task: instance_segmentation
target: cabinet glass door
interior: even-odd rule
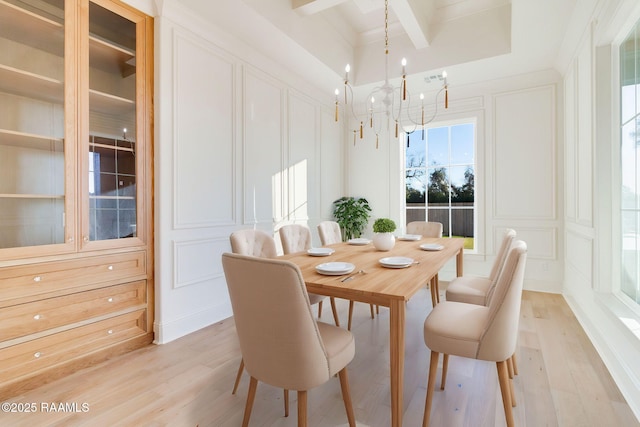
[[[70,222],[71,216],[66,218],[65,211],[70,210],[65,189],[65,178],[73,183],[73,172],[65,170],[65,153],[66,149],[65,125],[65,0],[0,0],[0,249],[60,244],[65,242],[65,221]],[[71,231],[67,239],[73,242]]]
[[[136,23],[98,4],[89,2],[89,130],[88,153],[89,241],[95,241],[128,238],[137,236],[136,147]]]

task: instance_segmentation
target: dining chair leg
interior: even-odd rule
[[[355,427],[356,425],[352,402],[350,393],[350,389],[346,367],[339,371],[339,377],[343,399],[347,415],[348,421],[350,427]]]
[[[330,302],[335,324],[338,327],[340,327],[340,323],[336,306],[335,299],[334,297],[330,297]]]
[[[375,317],[374,311],[374,307],[373,304],[370,304],[370,310],[371,318],[374,319]]]
[[[239,384],[244,367],[244,362],[242,358],[238,369],[237,374],[235,381],[234,388],[233,386],[232,394],[235,394],[239,385]]]
[[[251,376],[249,387],[245,408],[243,421],[242,423],[242,427],[248,427],[251,414],[252,408],[254,402],[257,386],[257,379]]]
[[[432,278],[430,281],[430,288],[432,303],[432,307],[436,307],[434,306],[438,303],[437,298],[436,287],[434,283],[434,279]]]
[[[516,360],[516,354],[514,353],[511,357],[512,364],[514,373],[514,375],[518,375],[518,372]]]
[[[376,305],[376,314],[379,314],[380,310],[379,312],[379,305]]]
[[[318,304],[318,318],[321,318],[322,313],[323,301],[320,301]]]
[[[514,420],[512,411],[511,398],[511,394],[509,388],[510,387],[507,367],[505,362],[501,361],[496,363],[499,381],[506,421],[508,427],[514,427]]]
[[[511,403],[512,407],[516,407],[515,386],[514,388],[514,386],[513,379],[509,379],[510,393]]]
[[[350,299],[349,303],[348,322],[348,328],[349,332],[351,330],[352,322],[353,311],[354,305],[354,301]]]
[[[510,380],[511,379],[513,379],[514,375],[513,367],[511,358],[508,358],[506,361]]]
[[[283,389],[284,393],[284,401],[285,415],[283,416],[288,417],[289,415],[289,390],[287,389]]]
[[[307,427],[307,390],[297,391],[298,399],[298,427]]]
[[[439,353],[432,351],[430,358],[430,365],[428,377],[427,392],[426,396],[425,407],[422,426],[427,427],[429,423],[435,385],[438,361],[439,357]]]
[[[447,354],[443,354],[443,364],[441,382],[441,390],[445,389],[446,378],[448,370],[449,355]]]

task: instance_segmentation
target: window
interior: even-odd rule
[[[635,302],[640,304],[640,162],[640,26],[640,22],[635,25],[620,47],[620,79],[621,89],[620,96],[621,102],[620,109],[621,113],[620,134],[621,196],[621,273],[621,291]]]
[[[434,127],[406,134],[405,164],[406,222],[417,221],[428,221],[441,222],[443,226],[443,235],[449,237],[466,237],[465,249],[475,249],[475,146],[476,124],[467,120],[456,124]]]

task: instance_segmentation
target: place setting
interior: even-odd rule
[[[413,258],[407,257],[396,256],[394,257],[386,257],[379,260],[380,265],[387,268],[394,268],[398,269],[405,268],[417,263]]]
[[[419,245],[420,249],[427,251],[439,251],[445,248],[444,247],[444,246],[440,244],[436,243],[426,243]]]
[[[320,247],[316,247],[318,248],[311,248],[307,250],[307,254],[311,256],[322,257],[331,255],[336,252],[335,251],[334,249],[330,248]]]
[[[355,265],[351,263],[343,262],[327,262],[315,266],[315,270],[320,274],[327,275],[336,275],[334,276],[349,274],[355,269]]]

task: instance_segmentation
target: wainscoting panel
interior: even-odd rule
[[[228,250],[229,243],[228,238],[213,238],[209,239],[174,241],[174,252],[175,268],[174,288],[179,288],[196,284],[223,277],[223,273],[220,260],[223,253]]]
[[[174,160],[174,220],[176,228],[184,228],[231,224],[235,222],[234,183],[234,67],[232,59],[224,56],[203,40],[176,31],[173,38],[174,50],[174,132],[173,146]]]
[[[568,220],[575,221],[577,217],[577,205],[576,201],[577,189],[577,167],[576,163],[577,141],[577,104],[576,83],[577,65],[575,60],[565,76],[564,88],[565,138],[564,144],[565,146],[565,206],[565,216]]]
[[[593,244],[594,244],[593,237],[585,233],[578,232],[577,227],[567,227],[566,234],[566,249],[565,260],[567,272],[565,279],[565,285],[573,289],[573,291],[583,291],[586,289],[591,289],[593,284],[593,255],[594,251]]]

